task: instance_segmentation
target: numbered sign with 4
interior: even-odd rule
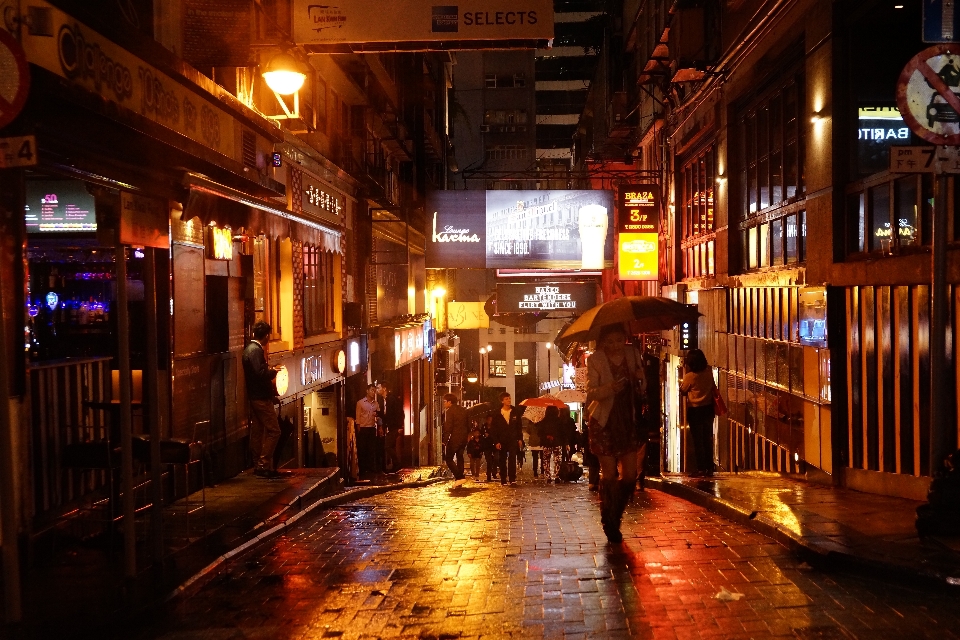
[[[36,142],[35,136],[25,136],[0,138],[0,168],[8,168],[33,166],[37,164]]]

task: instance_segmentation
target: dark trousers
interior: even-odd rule
[[[484,454],[486,461],[486,475],[487,481],[490,481],[496,473],[498,464],[498,453],[495,449],[486,451]]]
[[[510,482],[516,481],[517,469],[517,464],[518,450],[513,447],[508,448],[504,447],[499,450],[499,471],[501,484],[505,484],[509,481]]]
[[[538,477],[539,474],[541,449],[534,449],[530,448],[533,472],[534,477]]]
[[[261,471],[274,469],[273,465],[274,453],[276,446],[281,434],[277,412],[273,400],[251,400],[250,404],[252,421],[250,427],[250,448],[252,452],[255,469]]]
[[[464,454],[465,446],[455,449],[448,446],[446,449],[445,461],[448,467],[454,476],[455,480],[460,480],[464,479]]]
[[[713,432],[714,408],[712,404],[703,406],[687,406],[687,417],[698,471],[705,472],[713,472]]]
[[[361,427],[356,430],[357,437],[358,463],[360,475],[371,474],[378,472],[377,461],[378,457],[377,455],[378,439],[375,427]]]

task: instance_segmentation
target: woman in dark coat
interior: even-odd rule
[[[588,360],[587,400],[589,413],[589,447],[600,461],[600,474],[601,520],[605,534],[611,543],[622,543],[620,527],[623,514],[637,484],[637,455],[641,445],[638,434],[635,395],[643,391],[644,375],[636,350],[626,345],[626,333],[620,325],[610,325],[601,331],[597,350]]]
[[[546,408],[544,418],[538,424],[539,441],[542,448],[541,455],[541,471],[548,483],[555,481],[559,467],[559,412],[557,407],[551,406]]]

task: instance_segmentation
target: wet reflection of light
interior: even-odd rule
[[[783,502],[781,494],[794,495],[799,503],[803,501],[802,489],[797,490],[768,488],[762,490],[759,509],[765,516],[775,521],[797,535],[802,535],[802,527],[791,506]]]

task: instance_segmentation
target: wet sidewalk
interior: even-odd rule
[[[865,571],[894,579],[922,580],[942,584],[960,585],[960,538],[932,536],[921,540],[914,525],[918,501],[859,492],[761,472],[736,474],[722,473],[710,478],[697,478],[668,474],[661,478],[647,479],[648,486],[688,500],[773,538],[807,558],[810,563]]]
[[[123,577],[123,548],[119,536],[110,541],[107,535],[85,540],[74,534],[71,523],[50,534],[32,550],[30,560],[22,572],[23,623],[17,627],[0,627],[0,638],[82,637],[94,634],[109,638],[129,620],[163,602],[190,594],[215,572],[219,564],[283,532],[311,510],[396,489],[433,483],[440,472],[438,467],[405,469],[397,473],[378,475],[358,485],[345,487],[337,468],[297,469],[279,479],[268,480],[254,476],[251,469],[205,490],[205,508],[189,515],[189,527],[184,519],[187,509],[184,499],[164,507],[166,554],[161,571],[148,565],[149,517],[137,517],[138,561],[142,564],[135,579]],[[200,491],[187,498],[194,509],[202,499]]]

